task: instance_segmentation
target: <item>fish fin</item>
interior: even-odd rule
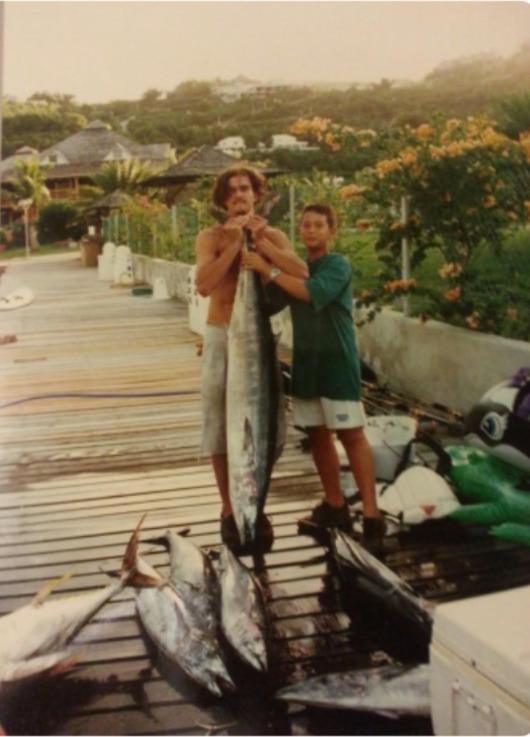
[[[66,651],[59,651],[45,655],[38,656],[25,660],[6,663],[0,670],[0,680],[3,682],[13,682],[27,680],[44,675],[54,676],[59,675],[69,670],[76,665],[83,653],[82,652],[73,654]]]
[[[139,537],[139,532],[147,514],[146,512],[141,518],[138,524],[130,537],[122,563],[121,578],[125,580],[129,578],[136,570],[137,556]]]
[[[52,592],[63,583],[71,578],[74,574],[71,572],[51,581],[40,588],[37,592],[32,600],[30,605],[36,607],[41,606]]]
[[[132,576],[130,583],[133,587],[142,588],[146,588],[161,587],[167,584],[167,580],[165,579],[155,578],[146,574],[135,572]]]

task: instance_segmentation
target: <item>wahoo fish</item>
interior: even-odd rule
[[[219,582],[216,571],[209,555],[185,536],[184,532],[178,533],[168,530],[163,536],[152,539],[148,542],[161,544],[169,550],[170,556],[170,571],[169,578],[175,590],[195,613],[198,621],[203,630],[215,637],[219,619],[220,595]]]
[[[42,673],[54,674],[63,670],[76,661],[71,654],[63,650],[83,627],[106,603],[134,581],[140,585],[148,586],[153,584],[149,579],[137,578],[136,559],[139,529],[143,521],[143,517],[130,539],[123,559],[121,573],[116,581],[92,593],[49,599],[50,593],[71,575],[67,575],[48,584],[41,589],[30,603],[0,618],[0,682],[27,678]]]
[[[276,344],[266,307],[263,286],[257,273],[240,269],[228,335],[227,418],[227,444],[230,500],[242,545],[254,542],[257,516],[263,511],[274,462],[281,453],[285,437],[284,398],[280,367],[276,352]]]
[[[330,530],[332,553],[341,573],[348,571],[353,571],[360,586],[378,597],[390,607],[422,628],[430,640],[432,631],[433,619],[430,605],[415,594],[412,588],[399,576],[348,535],[339,530]]]
[[[346,709],[367,712],[372,712],[391,717],[408,716],[429,717],[431,713],[430,700],[430,667],[427,663],[413,666],[401,665],[393,665],[329,674],[318,676],[285,688],[275,693],[278,699],[295,702],[314,707]]]
[[[156,646],[173,662],[178,664],[187,675],[214,695],[221,696],[224,690],[235,690],[235,685],[225,667],[217,640],[202,628],[201,623],[193,609],[184,600],[171,583],[165,579],[146,561],[139,557],[137,561],[138,570],[150,580],[157,580],[158,588],[137,588],[135,592],[136,606],[143,625]]]
[[[241,659],[257,671],[267,671],[267,631],[268,627],[264,596],[261,587],[251,572],[230,550],[227,546],[222,546],[219,563],[221,590],[221,627],[228,641]]]

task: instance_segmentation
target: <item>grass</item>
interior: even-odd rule
[[[69,252],[73,250],[63,244],[52,243],[39,245],[38,249],[30,251],[30,258],[34,256],[51,255]],[[26,256],[26,252],[25,247],[11,247],[0,253],[0,262],[14,259],[25,258]]]

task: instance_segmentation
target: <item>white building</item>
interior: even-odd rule
[[[231,136],[223,139],[218,142],[215,148],[221,151],[230,155],[234,155],[241,154],[246,148],[244,139],[240,136]]]
[[[271,149],[286,148],[292,150],[306,150],[308,147],[308,143],[303,141],[299,141],[293,136],[289,134],[276,134],[272,136],[272,142]]]

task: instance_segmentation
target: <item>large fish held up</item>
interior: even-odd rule
[[[276,344],[266,306],[264,290],[259,275],[252,271],[241,269],[239,275],[228,335],[227,420],[227,441],[230,499],[242,546],[254,542],[257,516],[263,511],[273,466],[282,451],[285,438],[284,396],[280,366],[276,353]]]

